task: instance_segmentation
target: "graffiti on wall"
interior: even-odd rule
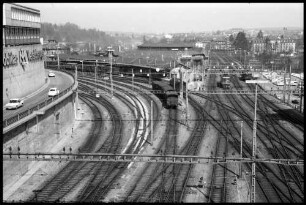
[[[6,68],[19,65],[17,64],[19,63],[20,65],[24,65],[24,63],[26,63],[38,61],[42,61],[43,59],[43,51],[37,51],[36,49],[32,50],[26,49],[20,49],[17,55],[15,54],[11,51],[5,52],[7,51],[3,51],[3,67]]]

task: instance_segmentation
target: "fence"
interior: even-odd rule
[[[3,119],[3,128],[4,128],[12,124],[17,122],[22,119],[32,114],[33,112],[43,108],[52,103],[56,101],[61,97],[65,95],[74,87],[75,83],[68,88],[59,93],[60,94],[56,96],[43,101],[43,102],[36,103],[38,104],[34,106],[25,111],[21,112],[14,116],[7,119]],[[69,74],[69,75],[73,75],[71,73],[67,72],[65,72]]]

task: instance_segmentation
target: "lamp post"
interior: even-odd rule
[[[251,203],[254,203],[255,201],[255,172],[256,164],[255,166],[256,150],[256,139],[257,121],[256,117],[257,105],[257,84],[262,83],[260,84],[267,83],[269,82],[265,80],[246,80],[246,83],[254,84],[255,82],[255,102],[254,115],[253,130],[253,134],[252,151],[252,171],[251,196]]]
[[[132,69],[132,83],[133,93],[134,91],[134,76],[133,67]]]

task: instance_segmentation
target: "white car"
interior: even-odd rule
[[[51,77],[55,77],[55,73],[51,72],[49,72],[48,76]]]
[[[56,88],[50,88],[48,94],[49,97],[51,97],[55,96],[59,94],[59,90]]]
[[[291,86],[298,86],[298,82],[296,81],[291,81]]]
[[[9,103],[8,103],[5,105],[6,109],[16,109],[22,106],[23,106],[24,102],[25,101],[18,98],[13,98],[15,99],[10,99]]]

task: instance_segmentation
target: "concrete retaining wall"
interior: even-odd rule
[[[13,47],[3,48],[3,104],[6,104],[10,98],[16,98],[23,97],[35,91],[41,87],[46,83],[45,75],[44,62],[40,57],[37,57],[32,59],[27,57],[26,52],[27,50],[30,54],[36,54],[42,50],[42,45],[31,45],[27,46],[19,46]],[[22,66],[21,61],[29,63]],[[11,61],[15,62],[15,63],[8,65]],[[10,59],[14,58],[14,60]]]
[[[71,95],[63,101],[57,104],[50,109],[46,111],[44,115],[41,115],[21,125],[15,129],[3,135],[3,151],[8,152],[10,147],[12,148],[13,152],[17,152],[17,148],[20,147],[20,152],[50,152],[53,147],[64,137],[67,130],[71,130],[75,119],[74,116],[74,95]],[[12,161],[8,161],[3,163],[3,176],[10,176],[3,179],[3,187],[9,187],[15,183],[18,179],[28,171],[31,162]],[[38,117],[38,126],[36,122]]]

